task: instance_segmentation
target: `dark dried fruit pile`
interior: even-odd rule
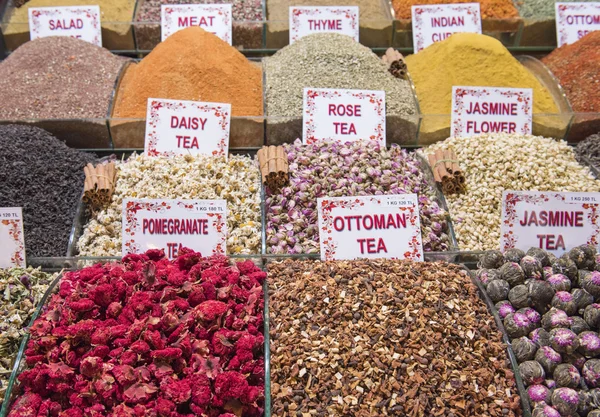
[[[19,376],[21,394],[11,407],[10,417],[58,415],[67,417],[102,416],[235,417],[262,417],[264,408],[263,299],[262,282],[267,275],[250,261],[230,265],[228,258],[221,256],[203,258],[197,253],[185,251],[174,261],[165,260],[163,251],[154,250],[142,255],[127,255],[121,263],[101,264],[65,274],[59,289],[30,330],[32,335],[25,352],[28,369]]]
[[[94,155],[69,148],[45,130],[33,127],[16,125],[0,125],[0,207],[23,207],[26,253],[27,257],[56,256],[65,256],[76,209],[83,189],[84,177],[83,169],[86,164],[95,160]]]
[[[387,260],[322,262],[321,261],[289,261],[269,264],[271,349],[272,413],[278,417],[315,416],[491,416],[521,416],[521,409],[513,374],[509,369],[505,347],[493,319],[469,278],[458,266],[441,263],[417,263]]]

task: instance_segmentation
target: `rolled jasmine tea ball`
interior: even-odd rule
[[[562,387],[554,390],[551,397],[551,401],[554,408],[563,416],[571,416],[576,413],[579,402],[579,395],[575,390],[570,388]]]
[[[532,385],[541,384],[544,380],[545,376],[545,372],[540,363],[536,361],[527,361],[519,364],[519,370],[522,377],[526,385]]]
[[[589,331],[590,329],[589,325],[586,323],[584,319],[578,316],[572,316],[574,317],[570,317],[571,321],[570,329],[576,334],[578,334],[578,335],[583,332]]]
[[[509,301],[504,300],[499,302],[495,304],[495,308],[497,309],[498,313],[502,319],[505,319],[508,314],[510,314],[515,313],[515,309]]]
[[[529,307],[524,307],[526,308],[522,308],[517,311],[519,313],[525,314],[532,324],[534,328],[539,326],[540,324],[541,326],[541,314],[534,309]]]
[[[570,354],[566,354],[562,355],[563,359],[563,363],[570,364],[574,366],[576,368],[581,372],[585,363],[587,359],[581,354],[577,352],[574,352]]]
[[[510,290],[508,295],[508,299],[515,308],[520,309],[526,307],[532,306],[532,302],[529,296],[529,291],[527,285],[517,285]]]
[[[510,285],[506,281],[499,279],[492,281],[488,284],[487,289],[487,293],[494,303],[507,299],[510,289]]]
[[[586,356],[591,358],[596,357],[600,354],[600,339],[599,335],[595,332],[591,331],[584,331],[578,335],[579,341],[579,352]]]
[[[542,266],[543,267],[550,266],[550,260],[547,252],[542,249],[534,247],[531,247],[526,253],[527,256],[531,256],[539,260]]]
[[[586,307],[594,302],[593,297],[585,290],[581,288],[576,288],[571,290],[571,293],[575,302],[576,302],[579,314],[582,315],[583,311]]]
[[[483,268],[478,270],[477,269],[476,276],[481,282],[484,286],[484,288],[487,288],[487,285],[492,281],[498,279],[500,279],[500,274],[498,270],[494,269],[487,269]]]
[[[525,279],[525,274],[521,267],[518,263],[512,262],[507,262],[501,266],[498,270],[500,274],[501,279],[505,280],[512,287],[519,285],[524,283]]]
[[[504,257],[500,251],[496,250],[489,250],[491,251],[486,251],[480,259],[480,267],[490,269],[498,269],[503,265],[504,261]]]
[[[600,327],[600,304],[593,303],[584,308],[584,319],[590,328],[597,331]]]
[[[515,248],[511,248],[504,253],[504,257],[507,262],[512,262],[519,263],[524,256],[526,255],[524,251],[520,249]]]
[[[575,366],[570,364],[564,364],[564,363],[557,366],[553,373],[553,377],[556,383],[557,387],[563,387],[576,388],[579,386],[581,379],[579,372]]]
[[[556,368],[562,361],[561,355],[557,352],[550,346],[542,346],[537,350],[535,357],[535,361],[541,365],[545,372],[549,376],[551,376]]]
[[[600,387],[600,359],[589,359],[583,366],[582,375],[587,386],[591,388],[596,388]]]
[[[557,410],[550,406],[546,404],[541,403],[537,405],[536,406],[532,412],[532,417],[561,417],[560,413]]]
[[[523,336],[514,340],[511,342],[512,348],[519,363],[528,361],[533,360],[538,349],[537,345],[527,337]]]
[[[549,331],[556,328],[569,328],[572,322],[571,318],[562,310],[552,307],[548,312],[543,315],[541,323],[543,328]]]
[[[555,291],[570,291],[571,287],[571,281],[565,275],[559,274],[553,274],[548,276],[546,280],[551,286]]]
[[[538,328],[534,330],[529,334],[529,339],[533,342],[539,347],[545,346],[549,346],[550,344],[550,337],[549,332],[542,328]]]
[[[552,348],[556,351],[560,353],[565,353],[570,354],[577,350],[579,346],[579,340],[576,334],[569,329],[563,328],[558,328],[550,331],[550,340]]]
[[[551,302],[551,306],[564,311],[568,316],[572,316],[576,314],[578,310],[576,301],[574,299],[571,293],[564,291],[559,291],[555,293],[555,294]]]
[[[528,317],[524,314],[516,312],[516,313],[507,315],[503,323],[507,333],[511,340],[517,338],[527,335],[531,331],[533,327],[531,322]]]
[[[546,386],[539,384],[535,384],[537,385],[532,385],[527,388],[528,397],[533,404],[542,402],[545,403],[549,402],[550,398],[550,391]]]
[[[552,264],[552,269],[555,274],[562,274],[568,277],[573,283],[577,278],[578,272],[576,264],[569,258],[561,257]]]
[[[586,290],[590,294],[594,297],[595,300],[600,298],[600,272],[596,271],[592,271],[583,278],[582,288]]]
[[[550,284],[546,281],[533,279],[528,283],[528,287],[529,297],[530,298],[534,308],[541,313],[547,312],[550,307],[550,304],[555,293]]]
[[[540,260],[532,256],[527,255],[520,260],[520,265],[525,275],[526,280],[527,279],[531,278],[536,279],[542,279],[543,270]]]
[[[590,270],[593,269],[596,263],[596,250],[594,246],[590,245],[581,245],[570,250],[568,253],[569,258],[575,263],[578,269]]]

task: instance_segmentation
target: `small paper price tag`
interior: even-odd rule
[[[174,33],[185,28],[192,26],[198,26],[214,34],[229,44],[232,44],[232,4],[192,4],[188,5],[161,5],[161,31],[162,41]]]
[[[123,256],[129,253],[142,253],[150,249],[163,249],[170,259],[174,258],[182,248],[186,247],[199,252],[204,256],[226,253],[227,223],[227,208],[225,200],[185,200],[151,199],[125,199],[123,202],[122,249]]]
[[[523,191],[504,191],[502,209],[501,238],[500,245],[502,251],[513,248],[525,250],[536,246],[559,256],[576,246],[586,244],[598,246],[600,235],[600,193],[574,193]]]
[[[149,98],[147,112],[145,138],[145,154],[149,156],[169,156],[193,154],[202,154],[227,157],[229,140],[231,105],[222,103],[207,103],[191,101],[172,100]]]
[[[490,87],[476,87],[454,86],[452,96],[451,137],[467,137],[482,134],[505,132],[504,133],[532,134],[532,89],[521,89]]]
[[[464,32],[477,33],[482,33],[481,24],[480,7],[480,3],[463,3],[461,4],[419,5],[411,7],[412,17],[413,41],[415,53],[434,43],[444,40],[454,33]]]
[[[321,255],[322,260],[369,258],[388,258],[409,259],[417,261],[423,261],[422,242],[419,215],[418,200],[416,194],[366,196],[354,197],[333,197],[319,198],[317,202]]]
[[[355,6],[323,7],[304,7],[292,6],[289,10],[289,43],[291,44],[304,36],[314,33],[328,33],[330,32],[344,34],[353,37],[358,43],[359,39],[359,8]]]
[[[100,9],[97,5],[95,6],[42,7],[28,9],[29,18],[30,38],[32,40],[43,37],[54,36],[68,36],[84,40],[98,46],[102,46]]]
[[[333,140],[344,142],[363,140],[380,142],[384,147],[386,144],[386,130],[385,91],[380,91],[305,88],[303,100],[303,143],[312,143],[325,140],[329,141]]]
[[[0,208],[0,268],[19,267],[26,267],[26,259],[24,237],[22,212],[22,208]]]
[[[558,47],[575,42],[587,34],[593,31],[600,30],[600,2],[577,2],[563,3],[555,2],[557,41]]]

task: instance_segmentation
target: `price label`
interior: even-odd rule
[[[347,35],[353,37],[358,43],[359,39],[359,8],[355,6],[331,7],[300,7],[294,6],[289,8],[289,32],[290,36],[289,43],[291,44],[297,40],[307,35],[314,33],[338,33]]]
[[[555,3],[556,19],[557,43],[559,47],[564,45],[573,43],[580,39],[587,34],[600,29],[600,2],[583,2],[561,3]]]
[[[151,156],[169,156],[193,154],[202,154],[227,157],[229,140],[231,105],[222,103],[208,103],[189,101],[148,98],[145,138],[145,154]]]
[[[507,133],[532,134],[532,106],[533,96],[532,89],[521,89],[490,87],[476,87],[454,86],[452,96],[451,137],[468,137],[476,135],[502,132]]]
[[[409,259],[417,261],[423,261],[422,241],[419,216],[418,199],[416,194],[406,194],[402,195],[346,197],[327,197],[318,199],[318,214],[321,255],[322,260],[369,258],[386,258]]]
[[[227,223],[227,209],[225,200],[174,200],[152,199],[124,199],[123,204],[123,236],[122,251],[123,255],[130,253],[142,253],[150,249],[163,249],[170,259],[174,258],[182,248],[186,247],[199,252],[204,256],[226,253]]]
[[[21,267],[26,267],[26,260],[24,236],[23,225],[22,208],[0,208],[0,268]]]
[[[481,24],[480,7],[480,3],[463,3],[461,4],[419,5],[411,7],[412,15],[413,41],[415,53],[434,43],[444,40],[454,33],[464,32],[477,33],[482,33]]]
[[[385,91],[379,91],[330,89],[321,89],[305,88],[303,106],[303,143],[313,143],[317,141],[335,141],[345,142],[362,140],[375,141],[385,146],[386,142]]]
[[[161,31],[162,41],[174,33],[185,28],[193,26],[198,26],[214,34],[226,42],[230,45],[232,44],[232,4],[191,4],[189,5],[161,5]]]
[[[598,246],[600,235],[600,193],[573,193],[522,191],[504,191],[502,209],[501,240],[500,244],[502,252],[513,247],[526,250],[533,246],[552,252],[558,256],[575,247],[584,244]]]
[[[98,46],[102,46],[100,10],[99,6],[70,6],[66,7],[48,7],[28,8],[30,35],[31,40],[43,37],[54,36],[68,36],[84,40]]]

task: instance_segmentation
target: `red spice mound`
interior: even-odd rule
[[[595,31],[588,34],[575,43],[563,46],[555,50],[542,60],[558,79],[563,88],[572,107],[575,112],[600,112],[600,31]]]
[[[204,257],[185,249],[177,259],[169,262],[162,251],[150,251],[143,255],[127,255],[120,263],[96,265],[64,275],[57,294],[53,295],[44,311],[31,328],[31,336],[25,353],[28,369],[19,376],[21,394],[12,405],[9,416],[127,417],[262,416],[264,411],[263,302],[262,283],[267,275],[250,261],[231,265],[225,256]]]

